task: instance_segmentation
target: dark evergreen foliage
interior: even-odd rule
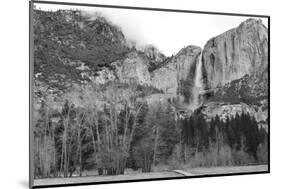
[[[259,128],[258,124],[254,117],[251,117],[249,114],[243,113],[241,115],[237,114],[235,117],[231,118],[227,117],[224,121],[219,119],[218,115],[215,118],[211,119],[209,123],[200,115],[192,116],[183,120],[182,122],[184,142],[188,145],[194,148],[198,151],[203,151],[207,149],[211,148],[211,143],[220,142],[223,143],[220,145],[228,145],[231,149],[238,150],[243,150],[250,155],[255,158],[256,162],[258,159],[257,154],[257,150],[259,145],[264,143],[267,136],[267,132],[263,128]],[[219,136],[222,136],[223,140],[219,141]],[[245,150],[240,148],[245,145]],[[240,143],[244,141],[244,144]],[[241,138],[245,138],[245,142],[244,139]]]

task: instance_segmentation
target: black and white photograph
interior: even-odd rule
[[[145,180],[190,178],[220,175],[269,173],[269,20],[268,16],[228,14],[127,7],[40,2],[32,1],[30,5],[30,163],[30,181],[32,187],[108,183]]]

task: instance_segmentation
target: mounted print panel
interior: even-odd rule
[[[32,1],[30,7],[30,187],[44,187],[167,179],[261,173],[269,173],[269,16],[249,15],[146,8]]]

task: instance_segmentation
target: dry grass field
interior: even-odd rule
[[[39,179],[34,180],[34,186],[51,185],[71,184],[80,183],[94,183],[112,181],[119,181],[134,180],[145,179],[168,178],[173,178],[186,177],[186,175],[195,176],[211,175],[222,174],[243,173],[252,172],[263,172],[268,170],[268,165],[254,165],[252,166],[240,166],[218,167],[209,167],[191,168],[184,170],[169,171],[157,172],[143,173],[135,172],[137,173],[130,172],[129,174],[112,176],[86,176],[82,177],[62,178]]]

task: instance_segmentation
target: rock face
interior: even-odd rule
[[[227,115],[231,117],[234,114],[244,112],[254,116],[261,125],[267,124],[268,112],[268,32],[266,27],[262,24],[260,20],[249,19],[239,25],[239,27],[228,31],[208,41],[203,51],[202,58],[204,69],[204,75],[205,83],[209,93],[202,110],[202,113],[208,117],[213,117],[215,111],[223,120]]]
[[[242,112],[250,114],[251,116],[255,116],[255,110],[246,104],[245,103],[241,103],[233,104],[235,103],[216,102],[211,102],[207,103],[200,108],[200,113],[202,113],[208,121],[218,115],[220,119],[225,121],[227,118],[228,117],[233,117],[237,114],[241,115],[242,113]]]
[[[258,77],[255,75],[246,75],[240,79],[234,80],[228,83],[221,87],[216,88],[213,92],[212,96],[209,101],[216,102],[223,102],[229,104],[236,104],[238,103],[243,104],[247,104],[252,110],[252,114],[261,125],[267,124],[268,120],[267,121],[268,115],[268,76],[266,72]],[[249,111],[244,111],[247,112]]]
[[[145,46],[142,50],[146,56],[146,58],[147,56],[150,62],[150,68],[149,66],[150,71],[154,71],[153,70],[158,68],[156,67],[168,58],[155,47],[152,45],[147,45],[149,46]]]
[[[136,51],[127,54],[125,58],[125,59],[117,61],[111,64],[115,67],[115,74],[116,74],[119,81],[125,83],[135,82],[141,85],[150,85],[151,83],[151,79],[150,74],[148,70],[148,66],[149,62],[148,57],[144,56]]]
[[[135,50],[128,53],[121,59],[111,63],[109,67],[104,67],[98,71],[97,70],[92,78],[90,79],[94,82],[98,84],[104,84],[110,81],[118,80],[119,82],[124,83],[136,83],[140,85],[151,85],[151,78],[150,74],[148,70],[149,61],[147,57]]]
[[[159,63],[158,68],[151,72],[149,72],[149,67],[151,62],[151,58],[157,59],[156,56],[150,54],[146,55],[141,52],[135,51],[128,53],[123,60],[119,60],[111,64],[114,68],[114,72],[118,81],[126,83],[135,82],[141,85],[151,86],[166,94],[166,96],[170,98],[174,97],[181,96],[182,81],[190,80],[192,84],[194,77],[194,73],[197,61],[201,52],[201,48],[194,46],[187,46],[179,51],[176,55],[164,61]]]
[[[152,72],[152,86],[153,86],[163,91],[164,93],[171,94],[175,96],[180,93],[181,87],[181,82],[190,79],[188,80],[192,80],[195,78],[191,76],[195,75],[194,74],[196,63],[201,52],[201,48],[196,46],[187,46],[179,51],[174,57],[172,57],[168,60],[159,68]]]
[[[266,27],[262,24],[261,20],[252,19],[248,19],[237,27],[209,40],[205,46],[203,52],[203,59],[202,59],[205,72],[206,82],[210,88],[213,88],[231,81],[242,77],[246,74],[252,75],[253,74],[259,74],[259,72],[265,70],[268,64],[268,31]]]

